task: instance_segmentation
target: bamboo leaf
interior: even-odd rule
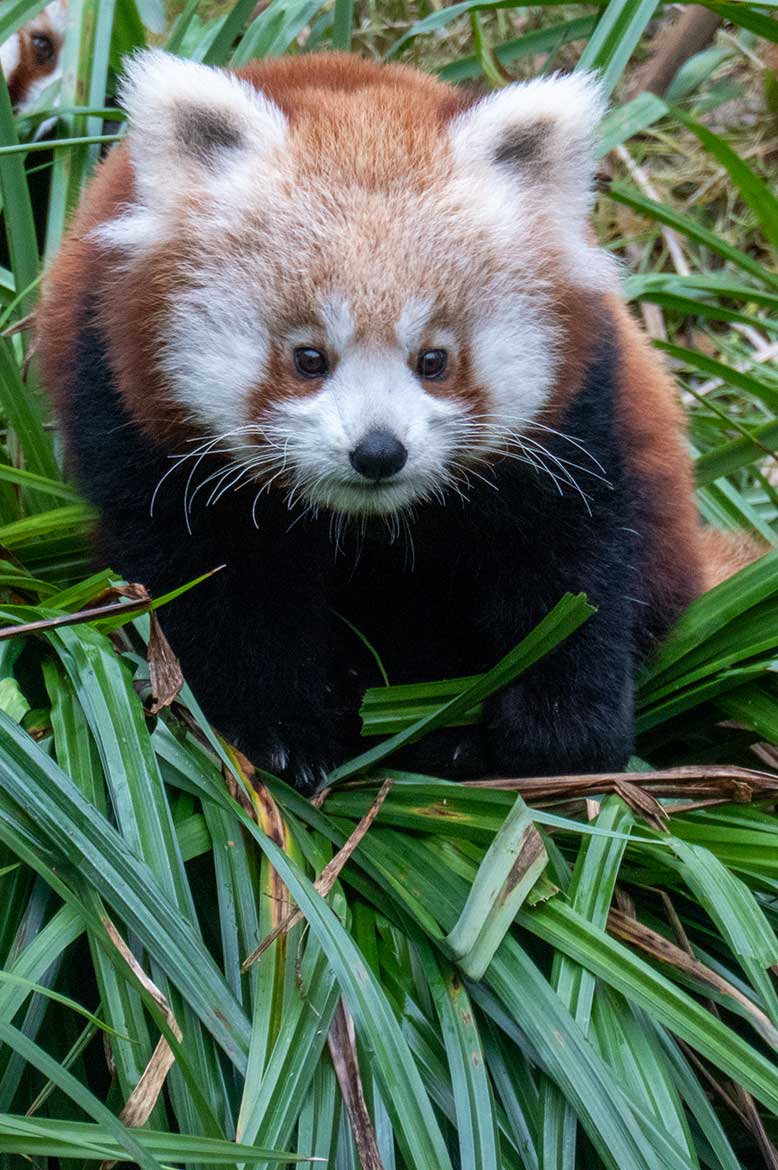
[[[646,27],[657,9],[659,0],[611,0],[605,7],[600,19],[577,64],[577,69],[596,71],[600,76],[600,82],[606,96],[611,94],[628,63]]]
[[[478,870],[459,920],[441,945],[469,978],[477,980],[483,976],[526,896],[547,864],[547,855],[541,838],[521,797],[517,796],[515,803],[497,833]]]

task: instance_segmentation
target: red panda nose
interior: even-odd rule
[[[400,471],[407,461],[408,450],[393,433],[385,429],[376,429],[367,433],[350,454],[351,464],[358,473],[367,479],[374,481],[388,478]]]

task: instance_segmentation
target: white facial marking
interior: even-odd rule
[[[399,346],[407,354],[411,354],[418,350],[423,340],[429,321],[434,309],[434,305],[429,299],[413,296],[407,300],[396,323],[395,332]]]
[[[250,392],[263,379],[268,353],[268,338],[258,311],[246,294],[239,274],[233,272],[219,282],[217,295],[205,272],[187,290],[178,292],[170,315],[161,362],[177,401],[189,409],[193,418],[206,427],[210,435],[228,435],[250,422],[247,405]],[[225,442],[226,449],[235,445]]]
[[[30,81],[17,104],[17,113],[25,113],[34,109],[43,95],[62,77],[62,49],[61,42],[67,29],[67,6],[64,0],[54,0],[20,33],[16,34],[0,46],[0,67],[8,80],[19,66],[21,59],[21,44],[20,37],[38,33],[54,37],[56,55],[53,66]],[[40,138],[53,125],[53,121],[46,121],[38,127],[35,137]]]
[[[495,439],[515,433],[537,416],[545,404],[551,391],[556,365],[558,342],[547,312],[541,313],[530,297],[515,292],[498,305],[491,306],[474,327],[472,341],[473,366],[477,382],[485,387],[491,413]]]
[[[235,75],[156,50],[147,50],[135,55],[127,67],[121,94],[129,119],[129,145],[135,177],[136,203],[111,223],[102,225],[95,236],[115,247],[142,252],[162,244],[179,228],[192,194],[203,195],[208,211],[200,210],[195,231],[227,232],[257,199],[271,200],[279,173],[275,162],[287,144],[288,124],[281,110],[258,90]],[[139,210],[145,213],[143,234],[133,221]]]
[[[51,72],[35,79],[27,87],[23,100],[19,101],[16,111],[21,114],[34,110],[39,101],[56,82],[60,80],[62,74],[61,61],[58,61],[56,68]],[[38,129],[35,136],[37,140],[49,129],[54,125],[56,119],[47,119]],[[57,93],[56,99],[48,104],[55,105],[59,104],[59,97]]]
[[[0,66],[7,80],[10,78],[20,63],[20,47],[18,33],[0,45]]]
[[[324,328],[327,345],[330,350],[337,354],[342,354],[353,339],[356,326],[351,307],[347,298],[343,295],[332,295],[319,297],[319,305],[320,315]]]
[[[63,39],[67,30],[68,18],[67,4],[66,0],[53,0],[44,11],[54,31]]]
[[[447,464],[456,447],[458,433],[465,421],[463,409],[454,402],[428,394],[410,372],[402,354],[392,349],[353,345],[339,363],[337,369],[316,395],[277,404],[271,414],[270,430],[276,442],[283,445],[290,470],[304,495],[312,502],[346,512],[376,513],[395,512],[442,489],[448,475]],[[376,484],[364,479],[351,465],[350,454],[367,434],[376,429],[387,429],[407,448],[407,464],[395,475]]]

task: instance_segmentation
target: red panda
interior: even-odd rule
[[[123,97],[130,123],[129,138],[100,168],[48,278],[37,325],[44,378],[57,405],[74,473],[101,513],[100,554],[125,575],[161,592],[221,564],[227,567],[163,611],[163,624],[206,714],[258,764],[308,791],[359,747],[357,711],[363,688],[380,680],[355,626],[372,642],[393,682],[472,674],[493,664],[567,591],[585,591],[599,612],[566,643],[490,701],[481,727],[438,733],[410,752],[404,764],[439,775],[546,774],[621,769],[633,745],[632,680],[636,666],[713,575],[693,496],[693,474],[672,382],[618,296],[618,272],[590,235],[595,127],[604,107],[595,79],[578,75],[538,79],[477,99],[407,67],[324,53],[255,63],[235,75],[151,51],[130,62]]]
[[[14,110],[21,113],[32,107],[46,88],[61,75],[61,51],[67,23],[67,0],[54,0],[33,20],[0,46],[0,67],[5,76]]]

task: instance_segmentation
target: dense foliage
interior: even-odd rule
[[[330,791],[310,803],[270,776],[259,777],[207,726],[186,686],[172,705],[158,705],[174,673],[143,591],[121,586],[109,570],[89,575],[90,511],[67,481],[35,372],[32,319],[42,265],[53,255],[90,169],[122,129],[111,99],[122,57],[147,40],[213,64],[332,46],[418,63],[452,80],[493,84],[559,67],[599,68],[614,101],[601,133],[603,192],[596,215],[600,238],[625,260],[625,292],[678,373],[695,449],[699,506],[708,523],[747,530],[778,547],[777,421],[778,201],[772,191],[778,139],[772,3],[707,2],[722,30],[681,68],[664,98],[640,91],[638,67],[666,15],[657,0],[612,0],[601,6],[522,5],[512,0],[472,0],[410,12],[402,0],[242,0],[232,5],[188,1],[168,10],[154,0],[72,0],[62,82],[18,118],[0,80],[0,174],[5,260],[0,270],[0,627],[0,1166],[66,1168],[87,1164],[268,1166],[316,1156],[332,1167],[395,1170],[723,1170],[778,1165],[778,817],[778,550],[696,602],[639,680],[640,753],[625,776],[462,785],[382,770],[383,742],[333,776]],[[585,599],[569,597],[489,675],[464,683],[375,690],[364,701],[365,731],[406,740],[441,722],[477,717],[478,702],[587,619]],[[0,10],[0,43],[43,7],[41,0],[9,0]]]

